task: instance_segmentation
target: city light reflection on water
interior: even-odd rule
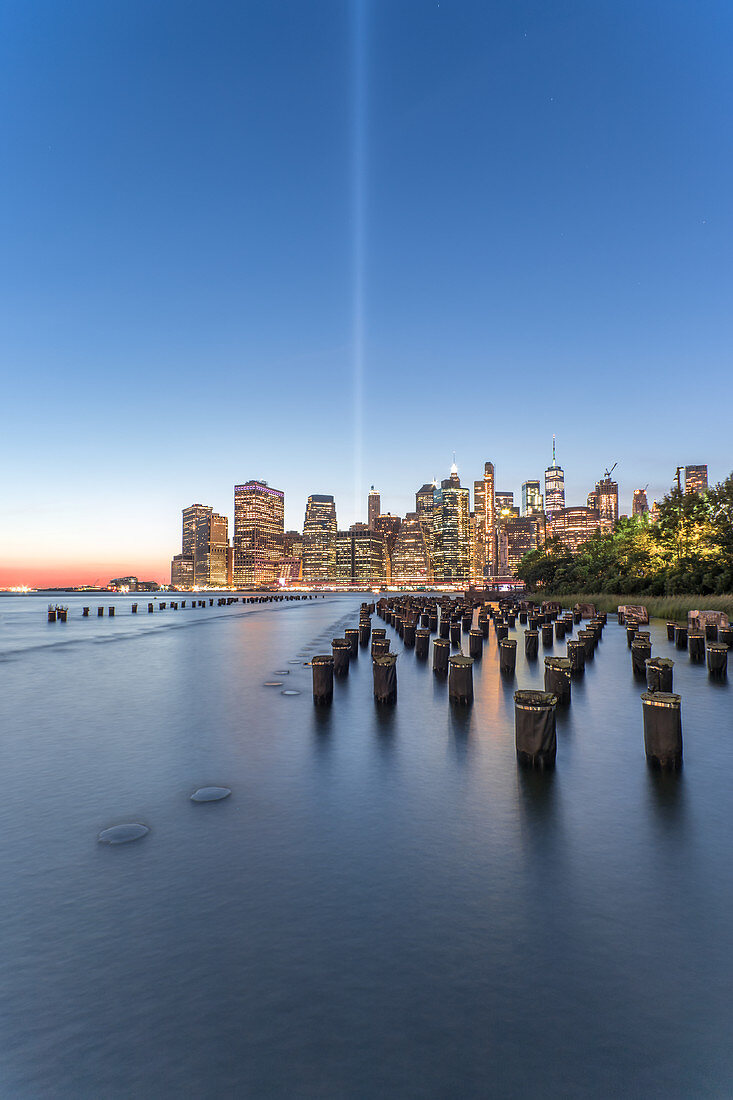
[[[731,1091],[733,1063],[727,1035],[733,992],[729,914],[733,906],[730,691],[674,650],[676,690],[682,693],[685,769],[678,775],[653,774],[644,763],[639,682],[632,679],[625,632],[609,622],[597,653],[558,719],[558,768],[546,774],[516,768],[512,692],[541,685],[543,661],[525,662],[520,627],[516,677],[502,680],[493,635],[474,671],[474,707],[450,707],[445,684],[387,629],[398,658],[398,703],[392,708],[373,704],[368,650],[361,650],[328,709],[311,705],[309,659],[356,621],[360,597],[331,596],[305,604],[199,609],[132,617],[120,597],[116,618],[82,620],[74,597],[68,624],[46,625],[40,599],[6,599],[0,606],[4,796],[2,804],[3,954],[3,1093],[11,1096],[248,1095],[608,1095],[718,1095]],[[139,820],[152,830],[138,843],[111,850],[95,844],[102,828]],[[232,788],[225,802],[196,806],[189,794],[208,784]],[[651,624],[655,653],[669,654],[663,625]],[[275,677],[302,694],[288,697],[264,684]]]

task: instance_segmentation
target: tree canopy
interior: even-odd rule
[[[556,539],[548,541],[542,550],[534,550],[524,556],[518,568],[518,575],[530,589],[544,589],[558,594],[586,591],[657,596],[689,593],[721,594],[733,591],[733,474],[703,494],[684,494],[676,488],[661,501],[657,522],[651,522],[648,515],[619,520],[611,534],[598,534],[572,553]]]

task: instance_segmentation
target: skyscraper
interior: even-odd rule
[[[503,512],[510,513],[514,508],[513,491],[495,491],[495,505],[498,516]]]
[[[182,509],[182,552],[173,558],[171,564],[171,584],[180,587],[189,587],[194,585],[195,579],[196,532],[198,523],[207,519],[213,514],[213,507],[194,504]],[[203,573],[202,565],[199,573]]]
[[[199,504],[193,504],[182,510],[182,555],[193,557],[196,543],[196,529],[199,518],[212,515],[213,507]]]
[[[565,508],[565,497],[564,470],[556,463],[555,446],[555,437],[553,434],[553,456],[552,465],[545,470],[545,512],[550,517],[557,511]]]
[[[474,509],[476,520],[476,569],[485,577],[495,576],[498,572],[497,560],[495,485],[495,472],[493,462],[485,462],[483,481],[474,481]]]
[[[356,523],[351,526],[348,531],[338,531],[336,538],[336,570],[335,579],[340,583],[355,585],[370,585],[381,582],[384,578],[384,566],[383,541],[380,535],[366,524]]]
[[[234,487],[234,580],[237,585],[247,586],[273,583],[279,575],[279,563],[284,555],[284,493],[269,486],[266,482],[253,480]]]
[[[645,489],[635,489],[633,493],[632,510],[632,516],[638,516],[643,515],[649,512],[649,507]]]
[[[588,506],[596,508],[602,521],[606,521],[612,524],[618,520],[619,511],[618,506],[618,483],[611,479],[610,475],[598,481],[593,494],[589,494]],[[591,506],[591,497],[595,499]]]
[[[398,584],[426,584],[430,579],[430,560],[426,543],[423,525],[417,512],[408,512],[401,525],[393,546],[391,577],[392,582]]]
[[[469,521],[470,505],[468,488],[461,487],[457,468],[454,462],[449,478],[442,481],[440,487],[434,490],[433,525],[433,568],[435,581],[439,583],[467,583],[470,579],[470,532]]]
[[[337,522],[335,505],[333,496],[329,495],[312,494],[308,497],[303,530],[303,560],[302,571],[304,581],[322,583],[334,580],[336,576],[336,548]]]
[[[703,493],[707,491],[708,485],[708,469],[706,464],[701,465],[691,465],[685,467],[685,493]]]
[[[523,517],[542,513],[543,509],[543,499],[539,480],[533,480],[522,483],[521,496],[521,513]]]
[[[542,512],[521,517],[513,517],[502,523],[499,530],[500,562],[501,575],[509,575],[516,576],[518,565],[525,554],[543,546],[545,542],[545,531],[546,521]]]
[[[387,581],[391,580],[392,572],[392,557],[396,540],[402,523],[401,518],[390,513],[381,513],[375,521],[377,533],[381,536],[383,543],[385,577]]]
[[[370,530],[375,531],[375,519],[379,516],[381,509],[381,501],[379,492],[377,492],[372,484],[368,497],[368,526]]]
[[[209,509],[207,514],[200,513],[197,517],[195,532],[194,561],[194,581],[195,585],[214,586],[227,585],[228,563],[228,517],[215,513]]]

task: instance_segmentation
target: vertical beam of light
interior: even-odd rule
[[[352,129],[352,334],[353,402],[354,478],[354,521],[361,520],[363,511],[363,434],[364,354],[365,215],[366,105],[366,47],[365,42],[366,0],[352,0],[352,102],[353,106]]]

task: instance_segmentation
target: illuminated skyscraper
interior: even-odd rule
[[[597,510],[601,520],[613,524],[618,520],[619,511],[618,506],[618,483],[608,476],[597,482],[594,490],[588,494],[587,503],[589,508]]]
[[[565,497],[564,470],[556,463],[555,450],[555,436],[553,436],[553,458],[552,465],[545,470],[545,510],[548,517],[552,516],[555,512],[565,508]]]
[[[468,488],[461,487],[457,469],[454,462],[449,478],[442,481],[440,487],[434,490],[433,524],[433,568],[435,581],[439,583],[467,583],[470,579],[470,505]]]
[[[268,486],[266,482],[253,480],[234,487],[234,580],[237,585],[247,586],[273,583],[279,575],[279,563],[284,555],[284,492]]]
[[[355,585],[370,585],[381,582],[384,578],[384,566],[383,541],[380,535],[366,524],[356,523],[350,527],[348,531],[338,531],[336,538],[336,580],[340,583]]]
[[[521,498],[521,513],[523,517],[538,514],[543,512],[543,500],[539,479],[522,483]]]
[[[302,534],[296,530],[290,530],[285,532],[283,550],[284,557],[289,558],[293,557],[302,560],[302,551],[303,541]]]
[[[228,543],[228,518],[209,510],[209,515],[199,514],[196,521],[194,555],[194,584],[209,586],[227,585]]]
[[[182,510],[182,555],[193,557],[195,550],[197,525],[200,518],[210,516],[213,511],[213,507],[194,504]]]
[[[213,514],[213,507],[194,504],[182,510],[182,552],[174,557],[171,563],[171,584],[180,587],[194,586],[195,577],[196,532],[198,524],[207,520]],[[204,566],[200,565],[200,574],[203,575]]]
[[[546,522],[543,512],[522,517],[512,517],[501,523],[499,530],[500,560],[500,574],[516,576],[518,566],[523,556],[530,551],[544,547]]]
[[[375,523],[376,519],[380,514],[381,508],[381,501],[379,492],[377,492],[372,484],[368,497],[368,526],[370,530],[376,531]]]
[[[581,506],[562,509],[556,512],[548,523],[547,536],[558,538],[564,547],[574,552],[585,542],[594,537],[601,528],[600,514],[596,510]]]
[[[336,545],[337,527],[336,510],[333,496],[313,494],[308,497],[303,532],[303,579],[307,582],[326,582],[334,580],[336,576]]]
[[[383,545],[385,580],[391,580],[392,570],[392,558],[395,544],[402,522],[401,518],[390,513],[381,513],[375,521],[377,533],[382,537]]]
[[[504,513],[510,514],[514,508],[513,491],[495,491],[495,504],[496,512],[498,516]]]
[[[643,515],[649,512],[649,507],[645,489],[636,489],[633,494],[632,509],[632,516],[638,516]]]
[[[171,586],[185,588],[193,586],[194,582],[194,559],[193,555],[178,554],[172,559],[171,566]]]
[[[685,467],[685,493],[703,493],[707,491],[708,485],[708,468],[706,464],[703,465],[693,465]]]
[[[483,481],[474,481],[474,509],[476,520],[476,569],[485,577],[495,576],[497,572],[496,510],[495,501],[495,472],[493,463],[485,462]]]
[[[394,584],[418,584],[423,585],[430,581],[430,559],[426,543],[423,525],[417,512],[406,514],[395,540],[392,557],[391,579]]]

